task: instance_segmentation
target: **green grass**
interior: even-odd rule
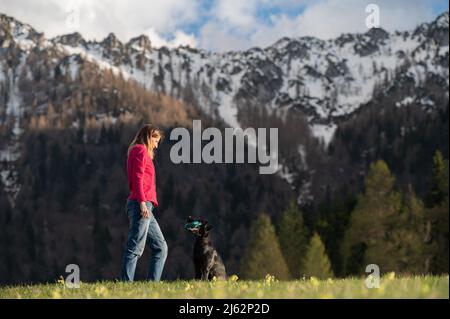
[[[449,298],[449,276],[421,276],[396,278],[394,274],[389,274],[381,278],[380,289],[369,289],[365,287],[364,279],[356,278],[329,280],[318,280],[314,278],[310,280],[284,281],[277,281],[270,277],[265,280],[257,281],[217,281],[213,282],[183,281],[161,282],[157,283],[149,282],[141,282],[127,283],[110,281],[91,283],[81,283],[81,287],[77,289],[68,289],[62,283],[23,286],[10,286],[0,287],[0,299],[5,298],[331,298]]]

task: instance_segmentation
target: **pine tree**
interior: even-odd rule
[[[320,237],[317,233],[314,233],[310,241],[305,258],[303,269],[303,274],[308,277],[315,277],[321,279],[326,279],[334,276],[330,261],[326,252],[325,247]]]
[[[445,160],[441,152],[437,151],[433,160],[434,167],[430,183],[430,188],[427,194],[426,199],[427,214],[426,215],[426,234],[425,238],[427,243],[426,248],[426,272],[441,273],[449,271],[449,207],[449,171],[448,160]]]
[[[314,223],[313,229],[317,231],[321,237],[329,253],[328,255],[335,275],[339,277],[345,275],[343,269],[343,263],[341,251],[341,245],[350,220],[351,213],[356,204],[356,195],[352,193],[346,195],[342,194],[334,200],[326,199],[324,203],[320,204],[320,208],[319,212],[320,216]]]
[[[432,176],[430,182],[430,188],[426,196],[426,204],[427,208],[431,208],[444,202],[448,197],[448,181],[448,169],[449,169],[447,160],[445,160],[441,152],[437,151],[434,156],[433,161],[433,169]]]
[[[365,179],[365,193],[359,196],[357,204],[350,219],[349,227],[344,237],[342,248],[342,252],[344,260],[344,268],[347,273],[364,273],[366,264],[376,264],[380,267],[382,271],[394,271],[399,270],[399,264],[397,251],[396,232],[401,226],[400,214],[401,202],[401,195],[394,190],[395,178],[384,161],[379,160],[371,165],[368,173]]]
[[[300,278],[302,273],[302,265],[308,244],[308,236],[307,229],[304,224],[303,216],[297,204],[293,201],[283,215],[280,222],[279,229],[279,235],[280,245],[283,255],[291,273],[294,278]]]
[[[275,278],[283,280],[290,278],[289,271],[281,251],[274,227],[272,224],[268,215],[262,214],[258,218],[252,225],[250,233],[250,237],[241,265],[241,274],[244,279],[262,279],[268,274],[275,276]]]
[[[402,204],[399,228],[395,231],[396,237],[394,241],[395,242],[399,243],[398,249],[399,263],[401,269],[405,272],[418,274],[425,273],[424,253],[425,221],[425,208],[423,203],[416,195],[410,184],[407,190],[402,196]]]

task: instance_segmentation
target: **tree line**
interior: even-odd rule
[[[268,215],[262,214],[252,225],[250,237],[241,265],[241,273],[244,278],[253,279],[262,278],[269,274],[281,279],[296,279],[312,277],[327,278],[338,276],[363,275],[368,264],[377,264],[382,272],[393,272],[405,274],[435,274],[448,273],[449,250],[448,225],[449,207],[448,160],[443,157],[441,152],[437,151],[433,160],[433,170],[428,183],[428,190],[424,199],[418,198],[411,185],[404,192],[395,188],[395,178],[384,161],[379,160],[371,164],[364,183],[364,191],[357,196],[356,202],[347,219],[340,222],[346,227],[341,238],[332,238],[335,244],[328,247],[322,238],[329,239],[330,235],[327,228],[343,226],[337,221],[325,227],[335,212],[330,211],[326,216],[319,217],[311,225],[307,225],[304,214],[296,203],[292,202],[282,215],[276,228]],[[333,258],[329,257],[334,250]]]

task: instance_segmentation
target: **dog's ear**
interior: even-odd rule
[[[207,231],[209,231],[214,227],[212,225],[208,223],[205,227],[206,232]]]

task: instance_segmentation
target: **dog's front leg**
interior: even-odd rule
[[[214,250],[209,256],[207,261],[203,268],[204,270],[205,268],[204,276],[203,280],[211,280],[210,276],[209,276],[214,265],[216,253]]]
[[[201,269],[201,280],[208,280],[209,273],[209,269],[208,269],[205,267]]]

